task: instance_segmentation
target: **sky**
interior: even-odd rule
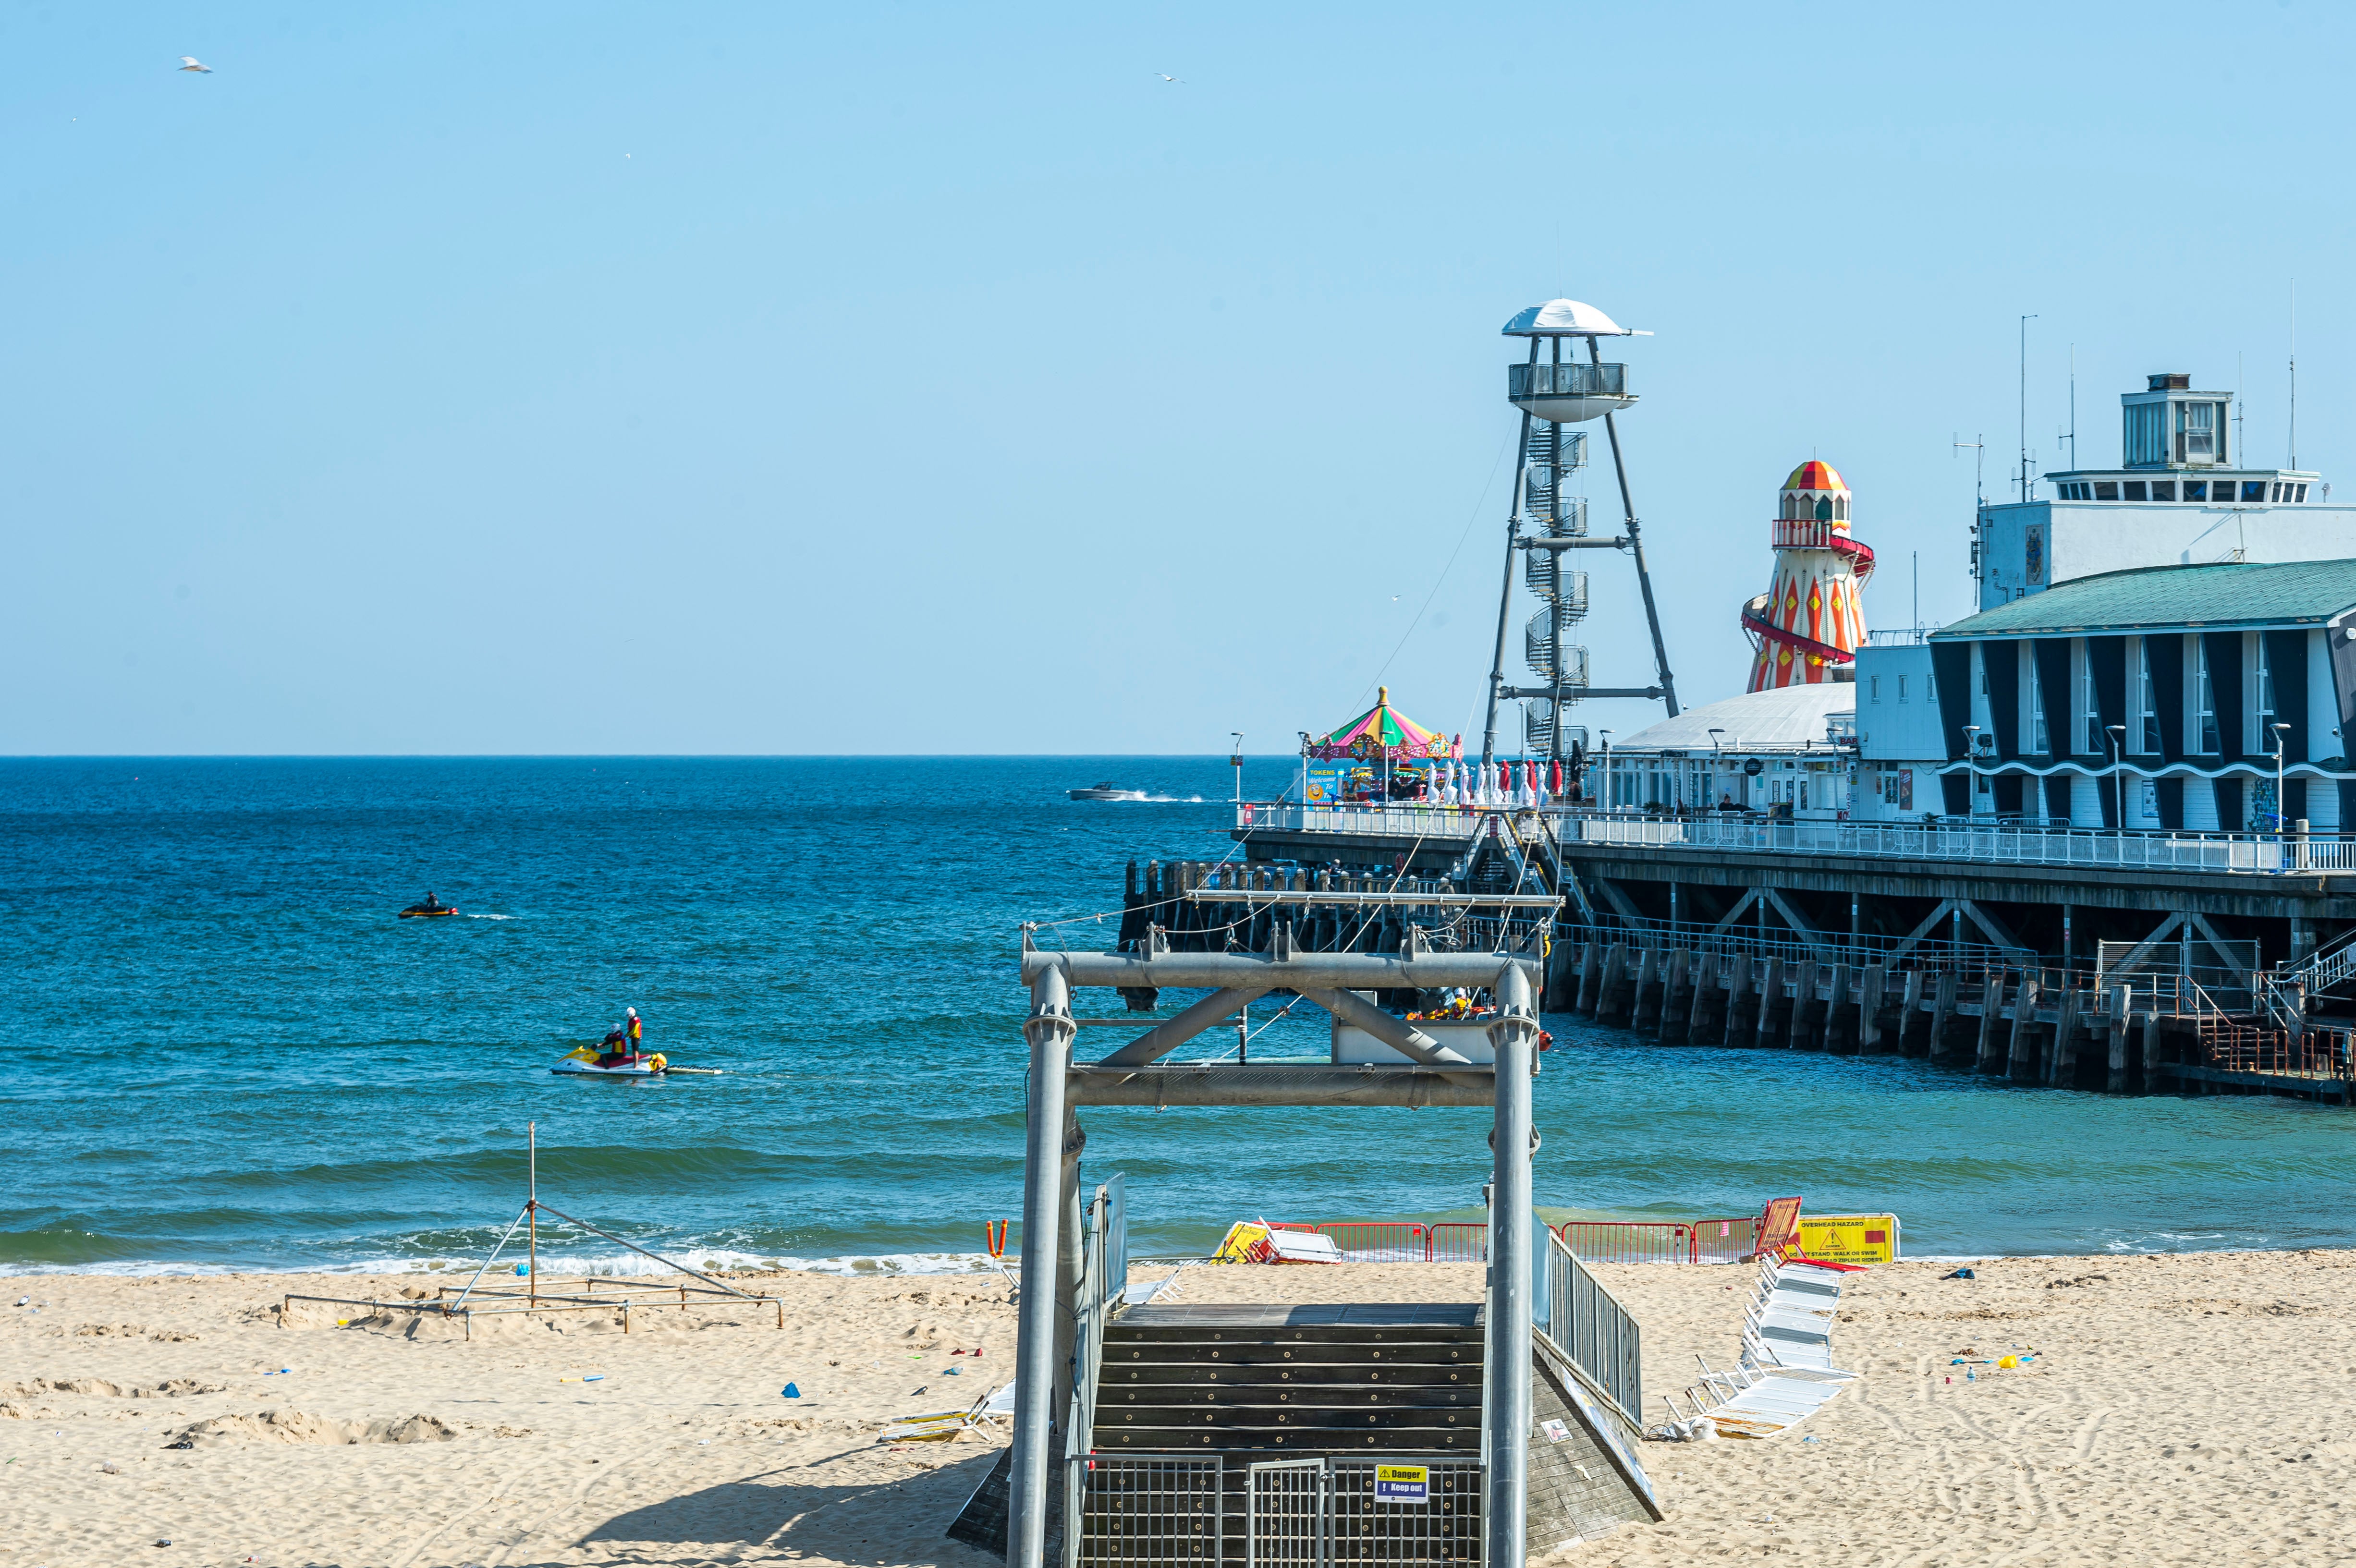
[[[1477,741],[1494,645],[1516,417],[1503,397],[1514,312],[1566,294],[1655,335],[1617,344],[1641,401],[1619,420],[1681,698],[1690,706],[1740,691],[1748,667],[1738,609],[1768,584],[1767,526],[1783,475],[1813,454],[1840,469],[1881,567],[1866,597],[1875,627],[1965,615],[1977,439],[1991,496],[2017,492],[2026,324],[2027,442],[2040,468],[2062,467],[2073,357],[2081,462],[2116,460],[2119,395],[2159,369],[2243,392],[2249,457],[2284,461],[2296,287],[2300,465],[2345,472],[2356,343],[2348,294],[2350,137],[2329,71],[2356,50],[2356,10],[2309,4],[1942,8],[1572,5],[1026,7],[536,5],[46,5],[3,12],[0,572],[12,592],[0,753],[1135,753],[1285,752],[1389,691],[1410,717]],[[1591,551],[1593,680],[1648,685],[1652,663],[1629,563]],[[1583,719],[1628,737],[1660,708],[1595,701]],[[1580,475],[1601,532],[1621,505],[1606,462]],[[1509,679],[1532,603],[1515,589]]]

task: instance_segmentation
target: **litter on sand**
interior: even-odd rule
[[[1976,1279],[1976,1273],[1971,1267],[1959,1267],[1939,1277],[1943,1279]]]
[[[781,1391],[781,1397],[787,1399],[798,1399],[802,1397],[797,1383],[789,1381]]]

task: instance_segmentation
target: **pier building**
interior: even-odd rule
[[[2023,1082],[2135,1091],[2227,1086],[2350,1098],[2356,1088],[2356,775],[2345,737],[2356,719],[2356,507],[2333,506],[2321,475],[2248,465],[2230,441],[2230,399],[2170,374],[2124,398],[2122,464],[2047,475],[2058,496],[1978,508],[1973,525],[1978,608],[1952,625],[1866,631],[1858,595],[1871,558],[1847,529],[1852,496],[1828,464],[1804,464],[1786,482],[1769,536],[1773,588],[1743,614],[1756,642],[1738,695],[1680,710],[1658,651],[1659,686],[1613,693],[1662,699],[1663,721],[1572,751],[1585,784],[1541,804],[1242,802],[1227,860],[1131,866],[1120,947],[1392,952],[1468,940],[1545,942],[1542,999],[1677,1040],[1918,1054]],[[1625,396],[1625,376],[1559,382],[1516,366],[1515,404],[1576,414],[1588,395]],[[1524,535],[1527,466],[1507,536],[1515,554],[1586,539],[1582,532]],[[1499,657],[1493,699],[1544,699],[1558,718],[1570,691],[1506,687]],[[1559,301],[1558,321],[1592,334],[1598,321]]]
[[[2232,393],[2193,389],[2188,373],[2150,375],[2147,390],[2122,394],[2122,461],[2115,467],[2059,470],[2041,475],[2054,496],[1981,505],[1975,528],[1973,566],[1982,611],[2078,578],[2138,567],[2241,561],[2273,562],[2356,558],[2356,506],[2330,503],[2331,485],[2315,471],[2248,465],[2230,437]]]

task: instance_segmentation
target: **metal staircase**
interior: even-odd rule
[[[1525,583],[1541,605],[1525,625],[1525,653],[1529,668],[1538,680],[1561,691],[1560,697],[1532,697],[1522,699],[1525,748],[1537,754],[1557,754],[1561,713],[1590,683],[1589,649],[1575,641],[1577,627],[1588,615],[1590,606],[1588,573],[1565,564],[1567,551],[1533,549],[1525,557]],[[1523,521],[1533,532],[1558,538],[1585,537],[1588,529],[1586,501],[1563,495],[1566,480],[1585,463],[1585,435],[1558,424],[1533,421],[1524,440]]]

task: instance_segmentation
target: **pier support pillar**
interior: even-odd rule
[[[2036,1015],[2040,998],[2040,985],[2037,973],[2025,975],[2015,1003],[2008,1063],[2008,1075],[2015,1083],[2029,1083],[2037,1081],[2038,1051],[2035,1036],[2038,1025]]]
[[[1044,1568],[1050,1480],[1055,1468],[1052,1435],[1057,1369],[1059,1257],[1066,1130],[1066,1086],[1075,1029],[1064,971],[1052,965],[1042,969],[1033,986],[1033,1012],[1024,1028],[1031,1052],[1017,1363],[1017,1403],[1007,1557],[1009,1568]]]
[[[1858,1018],[1857,1050],[1859,1054],[1878,1054],[1883,1051],[1883,1035],[1880,1016],[1883,1008],[1888,970],[1885,965],[1876,964],[1865,966],[1859,987]]]
[[[1951,968],[1941,972],[1936,980],[1930,1030],[1925,1055],[1934,1061],[1945,1060],[1949,1056],[1948,1035],[1954,1016],[1959,983],[1959,975]]]
[[[1686,1030],[1682,1026],[1690,1017],[1690,999],[1682,1010],[1676,1004],[1689,987],[1693,955],[1681,945],[1667,955],[1667,967],[1661,983],[1657,1037],[1664,1043],[1686,1043]]]
[[[1500,1016],[1489,1031],[1495,1053],[1494,1169],[1489,1220],[1491,1230],[1488,1523],[1489,1562],[1520,1568],[1526,1556],[1527,1451],[1531,1424],[1533,1272],[1546,1262],[1535,1250],[1531,1165],[1533,1135],[1531,1067],[1537,1025],[1529,1009],[1526,984],[1518,966],[1508,965],[1495,987]]]
[[[1829,1053],[1837,1051],[1845,1053],[1849,1042],[1844,1038],[1848,1029],[1847,1010],[1852,985],[1852,967],[1847,964],[1832,965],[1827,997],[1824,1008],[1821,1049]]]
[[[1775,1015],[1783,997],[1786,967],[1784,959],[1771,956],[1763,961],[1763,972],[1758,994],[1758,1003],[1753,1044],[1764,1048],[1772,1043]]]
[[[1897,1032],[1897,1050],[1903,1056],[1924,1054],[1912,1049],[1912,1040],[1919,1027],[1924,973],[1919,969],[1910,969],[1906,973],[1901,1008]]]
[[[1998,969],[1988,972],[1982,985],[1982,1013],[1974,1068],[1977,1072],[1991,1073],[1999,1071],[2001,1064],[1997,1052],[2000,1038],[1998,1026],[2002,1019],[2008,981],[2006,971]]]
[[[1691,997],[1684,1040],[1689,1044],[1697,1042],[1708,1021],[1710,994],[1719,989],[1718,985],[1719,958],[1714,954],[1696,950],[1692,959]]]
[[[1577,999],[1573,1009],[1581,1016],[1593,1019],[1600,1004],[1601,976],[1603,947],[1601,944],[1590,940],[1585,944],[1581,957]]]
[[[2050,1086],[2074,1087],[2080,1045],[2081,1000],[2084,993],[2065,982],[2058,1007],[2051,1049],[2047,1058],[2048,1070],[2044,1080]]]
[[[2108,997],[2106,1093],[2118,1094],[2127,1093],[2129,1085],[2129,1021],[2132,1011],[2133,988],[2126,985],[2111,987]]]

